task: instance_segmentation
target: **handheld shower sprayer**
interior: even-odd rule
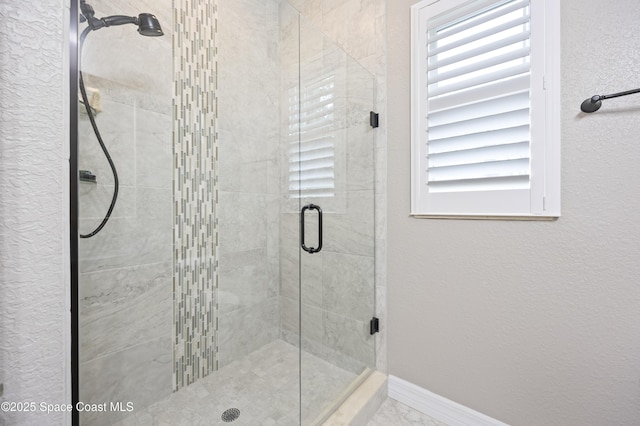
[[[92,6],[86,3],[86,0],[80,0],[80,22],[87,22],[87,26],[79,37],[79,87],[82,99],[92,127],[95,135],[102,150],[112,171],[114,179],[114,187],[112,199],[106,214],[99,225],[91,232],[87,234],[80,234],[80,238],[88,238],[92,237],[102,230],[108,221],[115,207],[118,195],[119,187],[119,181],[116,168],[101,135],[88,99],[81,69],[81,60],[82,56],[81,52],[86,38],[90,32],[112,26],[131,24],[137,25],[139,34],[146,36],[162,36],[163,32],[159,22],[155,16],[149,13],[140,13],[137,18],[123,15],[114,15],[96,19],[94,10]]]
[[[123,15],[114,15],[101,18],[96,18],[94,9],[91,5],[87,4],[85,0],[81,0],[80,7],[82,15],[80,16],[87,22],[88,26],[91,30],[97,30],[101,28],[120,25],[133,24],[138,26],[138,32],[144,36],[160,36],[164,35],[158,20],[153,14],[147,13],[140,13],[137,18]]]

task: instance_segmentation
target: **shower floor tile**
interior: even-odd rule
[[[302,356],[303,374],[299,372],[300,356],[298,348],[278,339],[264,346],[241,360],[237,360],[195,383],[144,409],[137,410],[130,416],[112,426],[166,426],[228,425],[298,425],[300,413],[300,389],[298,383],[302,380],[302,404],[303,424],[308,424],[333,402],[333,398],[349,385],[357,376],[350,372],[341,369],[317,357],[304,352]],[[221,419],[224,411],[233,408],[239,409],[240,414],[236,421],[226,422]]]

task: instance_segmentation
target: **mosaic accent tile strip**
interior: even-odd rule
[[[217,140],[216,129],[217,107],[217,6],[214,0],[175,0],[173,46],[175,88],[173,105],[174,123],[174,279],[174,369],[173,384],[176,391],[217,370],[217,242],[218,238],[217,209]]]

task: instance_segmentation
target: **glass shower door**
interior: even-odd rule
[[[374,314],[375,299],[374,268],[374,131],[370,125],[370,113],[374,108],[374,77],[308,22],[301,18],[300,33],[300,78],[297,110],[299,119],[296,162],[290,166],[289,183],[291,195],[299,200],[300,274],[301,420],[302,424],[322,423],[375,365],[374,337],[370,333],[370,322]]]

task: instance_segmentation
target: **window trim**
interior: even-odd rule
[[[460,7],[472,4],[480,0],[424,0],[411,7],[411,88],[411,216],[418,218],[500,219],[501,220],[554,220],[560,216],[560,163],[561,159],[560,134],[560,6],[558,0],[531,0],[532,25],[539,26],[541,21],[544,26],[535,36],[531,35],[531,43],[544,43],[544,63],[532,62],[532,73],[531,88],[542,88],[540,99],[533,97],[531,106],[534,116],[532,123],[539,123],[537,116],[543,114],[544,126],[532,126],[530,207],[529,212],[507,213],[498,211],[489,213],[469,213],[463,212],[437,213],[421,210],[425,193],[422,189],[426,186],[426,175],[423,171],[424,162],[421,155],[426,144],[425,136],[421,134],[426,127],[426,112],[427,87],[422,58],[427,41],[426,31],[421,31],[421,14],[426,7],[436,15]],[[482,192],[470,192],[465,195],[475,197],[482,196]],[[482,0],[483,5],[494,4],[497,0]],[[536,28],[532,26],[532,35]]]

